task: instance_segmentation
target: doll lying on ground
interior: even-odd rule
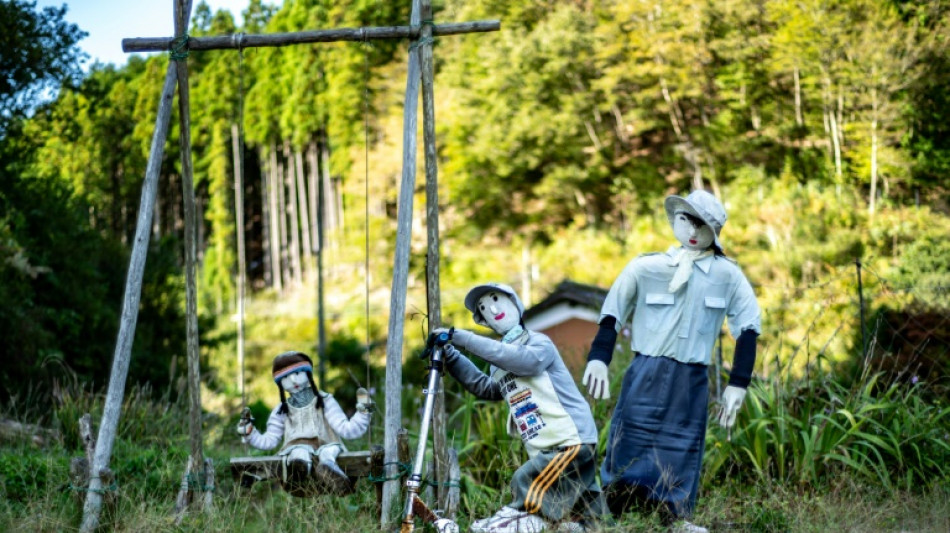
[[[284,458],[280,478],[285,489],[293,495],[303,496],[315,492],[328,492],[338,494],[347,494],[353,491],[353,482],[337,464],[336,457],[346,449],[340,439],[354,439],[363,435],[369,427],[372,402],[366,390],[361,388],[357,393],[357,412],[348,419],[332,395],[318,389],[313,380],[311,359],[303,353],[291,351],[278,355],[273,361],[273,376],[280,392],[281,401],[269,415],[265,434],[260,433],[249,420],[241,420],[236,431],[254,448],[265,450],[274,449],[283,439],[283,445],[278,454]]]

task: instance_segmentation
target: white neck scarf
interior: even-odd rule
[[[714,253],[712,249],[701,250],[689,250],[681,247],[680,251],[673,260],[673,265],[678,266],[671,280],[668,288],[670,293],[674,293],[680,289],[689,279],[692,273],[694,262],[703,258],[710,256]]]
[[[512,342],[525,332],[520,324],[514,327],[507,332],[503,337],[501,342],[507,344]]]

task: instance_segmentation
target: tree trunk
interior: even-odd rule
[[[295,159],[289,145],[285,145],[284,156],[286,167],[287,196],[285,204],[289,221],[288,244],[288,250],[294,283],[299,288],[302,284],[302,264],[300,252],[300,229],[297,205],[298,201],[297,182],[295,167]]]
[[[324,223],[324,243],[329,248],[334,248],[332,236],[339,228],[339,223],[336,210],[337,204],[333,190],[330,164],[331,152],[330,142],[325,127],[321,133],[323,141],[322,144],[322,169],[320,185],[322,189],[323,199],[321,213]]]
[[[315,254],[322,244],[318,235],[317,227],[319,218],[318,203],[318,198],[320,179],[320,167],[318,142],[316,138],[312,138],[308,145],[307,154],[307,166],[308,170],[307,177],[308,191],[309,219],[311,223],[311,229],[312,239],[310,252]]]
[[[268,191],[270,218],[270,236],[271,244],[270,248],[273,288],[279,292],[283,290],[284,266],[281,256],[283,238],[283,224],[281,223],[280,192],[282,185],[276,142],[270,144],[268,181],[269,187]]]
[[[312,248],[310,226],[310,219],[308,209],[309,202],[307,196],[306,176],[304,166],[304,160],[302,152],[298,150],[294,152],[294,159],[296,168],[297,186],[297,200],[301,240],[301,252],[302,256],[301,269],[305,273],[309,266],[309,259],[312,255]]]
[[[266,287],[273,287],[273,270],[271,248],[272,231],[270,223],[269,189],[269,176],[273,170],[267,168],[267,166],[264,149],[262,148],[258,150],[258,159],[261,163],[262,169],[260,183],[261,221],[261,253],[263,265],[263,282]]]
[[[868,207],[869,215],[873,217],[876,207],[878,172],[878,96],[876,90],[872,90],[872,106],[871,135],[870,164],[870,194]]]
[[[284,281],[287,285],[292,285],[293,281],[291,263],[292,261],[289,255],[288,240],[288,228],[286,196],[286,183],[287,185],[285,160],[282,156],[278,155],[277,203],[280,241],[280,254],[282,267],[281,274]]]
[[[802,106],[802,99],[799,67],[796,65],[793,70],[794,86],[794,95],[795,115],[796,125],[800,127],[804,125]]]

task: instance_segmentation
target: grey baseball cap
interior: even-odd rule
[[[699,218],[713,229],[715,244],[721,251],[723,247],[719,239],[721,230],[727,220],[726,212],[721,202],[712,194],[704,190],[695,190],[685,197],[670,195],[665,200],[665,207],[668,219],[672,227],[676,213],[684,212]]]
[[[478,301],[480,297],[489,292],[494,291],[500,292],[506,294],[514,301],[519,313],[519,318],[524,314],[525,308],[518,295],[513,288],[507,285],[499,283],[491,282],[473,287],[466,296],[464,302],[466,308],[473,313],[473,319],[477,325],[488,326],[484,318],[478,310]]]

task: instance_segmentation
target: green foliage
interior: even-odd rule
[[[118,318],[115,306],[119,299],[121,272],[116,266],[125,258],[114,244],[83,224],[81,206],[71,206],[67,189],[53,180],[38,178],[0,192],[0,204],[5,215],[0,220],[0,234],[4,239],[0,269],[4,273],[0,292],[4,297],[0,306],[0,332],[5,340],[0,351],[5,362],[0,395],[7,398],[33,380],[68,379],[71,369],[87,379],[103,379],[105,374],[100,363],[101,354],[110,353]],[[64,365],[50,364],[44,367],[41,363],[58,362]],[[0,179],[10,180],[11,176],[5,173]]]
[[[59,84],[66,84],[80,77],[80,64],[87,56],[75,45],[88,34],[65,20],[67,9],[66,5],[59,7],[48,6],[37,11],[35,1],[25,0],[4,0],[0,5],[0,80],[0,141],[4,137],[12,120],[19,120],[31,113],[44,98],[44,92],[49,91],[55,92]]]
[[[880,383],[881,374],[874,374],[849,389],[824,375],[811,381],[773,379],[753,384],[731,435],[723,435],[724,431],[711,426],[704,465],[707,478],[718,479],[725,477],[791,484],[811,488],[823,486],[836,476],[845,475],[867,483],[906,490],[927,486],[932,480],[946,478],[950,455],[950,407],[931,397],[922,385],[910,385],[899,382]]]
[[[25,503],[47,492],[49,485],[57,483],[57,479],[62,479],[66,462],[62,457],[52,458],[42,451],[25,447],[18,450],[19,453],[5,453],[0,456],[0,480],[2,480],[2,494],[4,499],[21,504]]]

